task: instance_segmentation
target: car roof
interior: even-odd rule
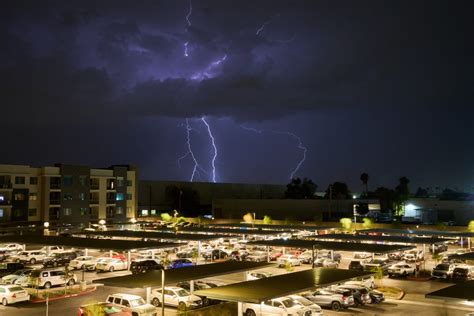
[[[120,298],[131,299],[142,298],[141,296],[129,294],[120,293],[114,293],[116,294],[111,294],[108,296],[122,297]]]

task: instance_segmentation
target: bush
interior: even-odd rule
[[[352,226],[352,220],[349,218],[342,218],[341,217],[340,222],[342,229],[347,231],[351,230]]]
[[[169,213],[161,213],[160,216],[162,220],[167,222],[171,222],[173,218]]]
[[[263,220],[263,224],[270,225],[268,224],[272,224],[272,218],[270,217],[271,216],[265,215]]]

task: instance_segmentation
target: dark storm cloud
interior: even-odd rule
[[[0,83],[2,87],[1,103],[12,106],[8,111],[14,117],[32,110],[38,122],[47,121],[52,112],[71,117],[87,117],[107,111],[120,115],[183,117],[205,115],[230,116],[240,120],[261,120],[332,107],[398,105],[445,106],[447,102],[462,104],[471,101],[472,94],[464,81],[473,65],[469,59],[472,45],[467,43],[462,29],[469,25],[466,14],[457,6],[444,3],[429,2],[430,6],[401,4],[395,1],[382,4],[374,2],[358,3],[339,1],[328,3],[309,1],[264,1],[256,9],[254,2],[193,1],[192,26],[186,24],[189,1],[164,2],[152,1],[133,6],[130,1],[72,2],[53,1],[41,6],[33,0],[5,7],[0,37],[4,47],[1,52]],[[189,42],[189,57],[184,57],[184,42]],[[211,64],[224,56],[228,58],[216,67]],[[459,18],[437,23],[450,14]],[[258,37],[255,31],[270,19]],[[451,76],[462,79],[454,83]]]

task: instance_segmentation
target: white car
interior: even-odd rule
[[[259,262],[263,262],[267,261],[267,253],[262,251],[257,251],[252,253],[245,258],[246,261]]]
[[[22,288],[22,287],[15,285],[0,285],[0,299],[1,303],[5,306],[9,304],[11,304],[24,301],[29,301],[30,297],[30,296],[27,291]]]
[[[77,278],[75,274],[71,273],[67,276],[64,269],[46,269],[44,270],[36,270],[32,271],[27,280],[27,286],[34,287],[39,287],[47,289],[51,288],[53,286],[59,286],[66,285],[71,286],[77,283]]]
[[[272,275],[272,273],[264,271],[259,272],[255,271],[251,272],[248,272],[247,275],[247,280],[254,280],[271,277]]]
[[[289,296],[295,303],[300,305],[302,307],[306,307],[310,309],[311,311],[311,315],[316,316],[321,316],[323,315],[322,308],[318,305],[311,301],[299,295],[293,295]]]
[[[375,288],[375,280],[374,276],[370,275],[369,276],[365,276],[357,279],[353,281],[349,281],[345,282],[345,284],[349,284],[362,286],[370,288]]]
[[[403,263],[398,263],[393,265],[388,268],[388,274],[390,277],[393,276],[405,276],[415,274],[416,268],[414,265],[411,265],[407,263],[401,262]]]
[[[98,272],[103,271],[103,272],[107,271],[112,272],[116,270],[126,270],[128,267],[127,261],[124,261],[120,259],[112,258],[103,258],[96,263],[95,267]]]
[[[354,254],[354,258],[357,259],[365,259],[372,258],[372,254],[367,252],[355,252]]]
[[[45,252],[49,254],[60,253],[64,252],[65,251],[63,247],[59,246],[44,246],[46,247],[42,247],[40,250]]]
[[[34,270],[30,268],[31,269],[22,269],[18,270],[11,274],[5,276],[0,279],[2,284],[15,284],[15,282],[19,279],[23,277],[26,277]]]
[[[22,262],[27,263],[34,264],[38,262],[42,262],[47,256],[46,252],[45,252],[41,250],[31,250],[29,251],[24,251],[20,252],[15,256],[13,260],[17,262]]]
[[[335,268],[338,268],[339,263],[336,261],[330,259],[324,258],[319,258],[314,261],[315,267]]]
[[[301,265],[301,261],[294,255],[282,255],[277,259],[277,263],[279,267],[283,267],[287,265],[288,264],[291,266],[299,266]]]
[[[120,293],[115,293],[117,294],[112,294],[107,297],[106,302],[119,307],[124,308],[129,312],[132,312],[132,315],[143,316],[157,316],[156,308],[152,304],[147,304],[143,298],[139,296],[135,295],[126,294]]]
[[[76,258],[75,259],[70,261],[69,266],[69,268],[74,269],[85,269],[87,264],[94,264],[94,269],[95,267],[96,262],[97,264],[98,258],[91,256],[81,256]]]
[[[420,261],[424,259],[424,254],[423,250],[411,250],[406,252],[405,252],[403,256],[403,260],[410,262]]]
[[[197,308],[203,305],[201,298],[195,295],[191,294],[186,290],[180,287],[165,287],[164,293],[165,299],[165,305],[177,307],[182,310],[186,308]],[[161,288],[156,289],[152,289],[151,297],[151,301],[154,306],[161,306],[162,296],[163,293]]]
[[[8,243],[4,244],[0,244],[0,251],[13,252],[22,251],[24,250],[23,245],[16,243]]]
[[[289,297],[283,297],[265,301],[260,304],[244,303],[243,308],[244,315],[260,316],[273,315],[306,315],[304,316],[314,315],[309,307],[303,307],[299,304],[295,303],[293,299]]]

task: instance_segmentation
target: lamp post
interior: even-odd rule
[[[44,222],[44,230],[43,234],[44,236],[48,236],[49,234],[49,229],[50,223],[48,222]]]
[[[98,223],[100,224],[98,225],[101,225],[100,229],[105,231],[106,230],[105,227],[106,221],[104,219],[100,219]]]

